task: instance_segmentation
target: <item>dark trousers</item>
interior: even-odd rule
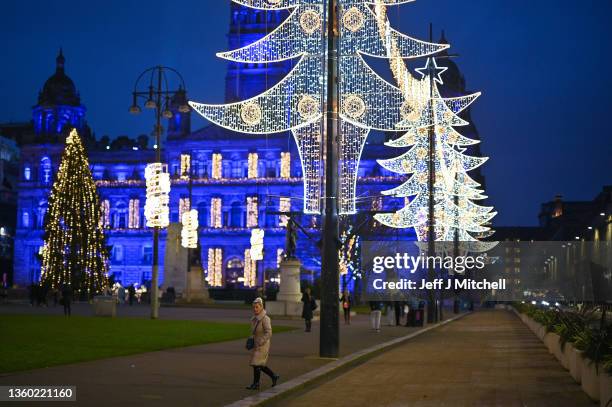
[[[64,309],[64,315],[70,316],[71,314],[71,302],[66,300],[64,300],[64,305],[63,303]]]
[[[259,384],[260,380],[261,373],[262,371],[272,379],[273,379],[275,375],[273,371],[269,368],[266,366],[253,366],[253,372],[254,376],[253,381],[254,384]]]
[[[310,332],[311,330],[311,320],[309,319],[305,319],[305,324],[306,332]]]
[[[344,319],[345,323],[350,323],[350,307],[348,308],[343,308],[344,314]]]
[[[400,322],[401,312],[402,311],[401,306],[400,304],[396,302],[394,305],[395,317],[396,326],[400,326]]]

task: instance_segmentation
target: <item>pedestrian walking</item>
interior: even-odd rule
[[[370,301],[370,306],[371,310],[370,315],[370,320],[372,329],[376,332],[380,332],[381,318],[381,306],[380,302],[376,301]]]
[[[340,299],[340,303],[341,303],[344,314],[344,320],[345,324],[350,324],[350,317],[352,301],[348,289],[345,289]]]
[[[63,306],[65,316],[71,316],[71,304],[73,296],[73,291],[70,285],[68,284],[64,284],[62,288],[62,295],[61,302]]]
[[[310,287],[306,287],[301,300],[303,302],[303,306],[302,317],[305,321],[305,332],[311,332],[311,322],[313,318],[313,313],[315,309],[316,311],[317,306],[316,302],[312,295],[311,296],[311,291]]]
[[[274,373],[267,365],[269,354],[272,332],[271,321],[263,307],[263,300],[258,297],[252,302],[253,314],[251,321],[251,325],[252,337],[247,340],[247,349],[251,350],[251,355],[250,364],[253,369],[253,383],[246,389],[253,390],[258,390],[260,386],[260,377],[262,371],[271,378],[273,387],[278,383],[280,376]]]

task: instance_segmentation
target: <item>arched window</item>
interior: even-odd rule
[[[116,205],[113,220],[113,225],[115,229],[123,229],[127,228],[127,207],[125,203],[121,201]]]
[[[30,226],[30,216],[28,212],[26,211],[25,210],[22,214],[22,227],[25,228],[29,228]]]
[[[31,168],[30,164],[25,164],[23,171],[23,176],[24,180],[29,181],[31,180]]]
[[[37,228],[43,228],[48,206],[47,201],[40,201],[38,209],[37,224]]]
[[[231,204],[230,221],[230,225],[228,226],[238,228],[242,226],[242,210],[241,203],[237,201]]]
[[[40,180],[41,182],[46,184],[51,182],[52,172],[51,160],[47,157],[43,157],[40,162],[40,175],[41,179]]]

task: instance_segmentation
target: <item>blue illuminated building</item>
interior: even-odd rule
[[[213,125],[191,130],[191,112],[180,112],[179,107],[187,101],[187,92],[179,92],[172,101],[172,118],[168,119],[162,154],[172,176],[170,221],[178,223],[181,200],[188,197],[188,181],[181,177],[181,155],[189,156],[192,176],[192,206],[199,211],[201,258],[204,270],[209,268],[208,251],[219,248],[222,258],[223,287],[240,288],[253,221],[265,230],[263,266],[259,264],[258,279],[261,285],[265,269],[267,279],[277,273],[279,254],[285,243],[285,229],[279,216],[267,212],[287,209],[280,202],[290,202],[290,210],[301,211],[303,190],[301,167],[298,153],[291,134],[252,135],[235,133]],[[64,71],[65,58],[60,50],[56,63],[56,72],[45,82],[34,110],[32,135],[20,139],[21,153],[14,263],[14,282],[22,286],[38,280],[40,272],[38,252],[42,244],[43,222],[47,207],[47,197],[59,165],[65,137],[72,126],[78,129],[87,147],[92,171],[106,212],[104,217],[110,254],[110,271],[116,280],[126,284],[147,282],[151,278],[152,232],[145,225],[144,212],[145,196],[144,171],[146,164],[154,160],[155,150],[145,137],[94,140],[85,119],[86,110],[73,82]],[[360,167],[357,193],[361,214],[351,219],[354,224],[360,224],[371,210],[396,210],[404,206],[404,199],[380,198],[380,192],[398,185],[403,179],[386,171],[376,163],[376,159],[397,156],[399,150],[384,147],[385,134],[373,133],[368,141]],[[277,64],[228,64],[225,89],[227,102],[242,100],[260,93],[279,81],[291,70],[294,60]],[[256,40],[285,18],[284,11],[266,13],[231,4],[229,48],[234,49]],[[298,256],[303,261],[303,279],[315,279],[320,272],[318,240],[319,216],[301,216],[300,221],[312,238],[299,235]],[[363,238],[414,239],[412,231],[389,230],[366,220]],[[181,245],[178,239],[170,241],[165,230],[160,241],[160,283],[164,282],[164,253]],[[455,75],[457,91],[464,90],[464,80],[454,66]],[[256,167],[256,177],[249,169],[249,162]],[[206,100],[206,95],[197,95],[199,100]]]

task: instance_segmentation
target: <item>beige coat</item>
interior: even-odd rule
[[[265,310],[262,310],[260,314],[251,318],[251,332],[254,332],[255,347],[251,351],[251,355],[250,366],[266,366],[270,347],[270,341],[272,334],[271,320],[266,314]],[[258,320],[260,324],[257,324]]]

